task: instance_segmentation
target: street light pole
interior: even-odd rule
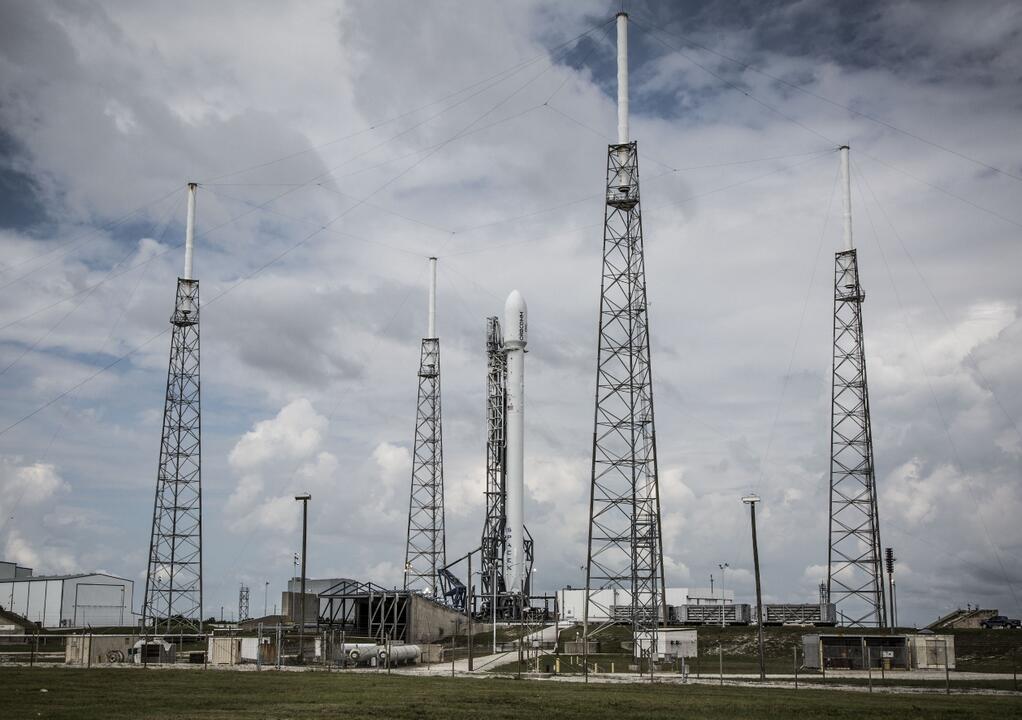
[[[300,495],[295,495],[295,500],[303,503],[303,529],[301,563],[301,574],[299,608],[299,640],[298,663],[304,665],[304,645],[305,611],[306,575],[307,543],[307,519],[308,501],[312,498],[308,492]]]
[[[760,679],[765,680],[764,636],[763,625],[763,612],[757,535],[756,520],[756,504],[761,499],[755,495],[749,495],[742,498],[743,503],[748,504],[750,509],[752,540],[757,602],[757,612],[759,659]]]
[[[473,664],[473,629],[472,624],[473,606],[472,608],[473,599],[472,554],[470,551],[467,558],[468,570],[468,585],[466,601],[466,608],[468,619],[468,669],[471,673],[474,669]]]
[[[718,566],[721,571],[721,580],[720,584],[721,590],[721,624],[722,630],[725,626],[725,570],[730,567],[729,563],[719,563]]]

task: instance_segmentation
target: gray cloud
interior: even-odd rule
[[[207,592],[211,604],[233,605],[238,582],[283,584],[296,541],[289,491],[302,487],[314,493],[311,571],[400,582],[419,340],[425,327],[426,255],[439,254],[449,548],[454,553],[477,543],[482,524],[484,317],[501,311],[507,291],[522,290],[530,305],[528,517],[539,551],[540,585],[579,584],[584,552],[605,154],[614,126],[613,48],[601,30],[550,62],[546,52],[611,16],[615,3],[309,4],[282,10],[272,3],[195,3],[180,9],[153,4],[5,5],[0,10],[0,186],[14,187],[4,200],[0,284],[30,273],[1,291],[0,326],[83,289],[82,296],[0,330],[0,368],[25,355],[0,376],[5,427],[166,328],[179,266],[184,181],[200,179],[197,266],[202,285]],[[633,36],[633,127],[642,151],[643,202],[669,582],[703,584],[718,562],[730,561],[738,594],[752,594],[744,491],[763,495],[762,554],[769,599],[813,598],[825,563],[832,258],[840,233],[834,186],[836,159],[827,142],[729,87],[733,83],[818,132],[853,145],[856,234],[867,297],[865,317],[884,540],[899,552],[901,616],[921,623],[955,605],[976,602],[1016,613],[1020,450],[1018,228],[915,181],[899,169],[1017,221],[1017,182],[847,113],[690,45],[684,53],[727,80],[723,82],[665,47],[639,26],[654,24],[967,154],[1018,172],[1018,14],[1011,4],[905,3],[825,10],[811,3],[728,3],[636,4]],[[43,571],[95,566],[142,578],[166,369],[167,337],[163,335],[0,438],[3,482],[45,465],[63,484],[50,505],[0,505],[0,549],[32,555]],[[260,439],[289,428],[319,432],[315,446],[256,461]],[[452,93],[534,58],[515,74]],[[120,224],[105,226],[178,187]]]

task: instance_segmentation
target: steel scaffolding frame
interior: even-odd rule
[[[507,365],[501,325],[498,317],[490,316],[486,322],[487,380],[486,411],[487,429],[486,464],[486,514],[480,547],[482,560],[480,599],[491,615],[494,595],[497,599],[496,617],[516,618],[520,611],[518,604],[507,592],[504,570],[506,546],[506,484],[505,480]],[[525,557],[527,566],[526,597],[531,593],[531,576],[534,557],[534,542],[526,526]]]
[[[507,366],[501,327],[498,317],[494,316],[486,319],[487,382],[486,405],[487,433],[486,456],[486,487],[485,491],[486,513],[481,543],[482,568],[480,577],[483,596],[492,598],[495,593],[499,596],[505,592],[503,565],[505,542],[505,474],[506,430],[505,426],[506,406],[506,384]]]
[[[434,597],[438,595],[438,571],[446,566],[442,432],[440,386],[440,347],[438,338],[423,338],[420,360],[417,407],[404,574],[404,589],[422,591]]]
[[[608,149],[606,201],[591,479],[589,536],[586,569],[586,601],[584,611],[584,635],[587,640],[615,621],[611,620],[591,629],[589,625],[590,606],[604,617],[615,618],[612,608],[602,605],[599,590],[618,589],[629,597],[628,619],[633,629],[635,657],[651,656],[655,650],[658,625],[666,616],[662,540],[643,245],[639,193],[637,142],[610,145]]]
[[[163,622],[167,632],[191,629],[202,633],[202,575],[201,460],[199,288],[198,280],[179,278],[174,309],[162,432],[145,593],[142,610],[143,629],[151,622],[155,632]]]
[[[830,490],[830,512],[827,591],[845,625],[886,627],[887,623],[885,596],[881,564],[881,548],[862,319],[862,304],[865,298],[860,284],[856,249],[836,253],[835,262]]]

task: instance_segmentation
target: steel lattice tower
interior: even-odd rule
[[[643,244],[640,205],[637,144],[627,140],[627,57],[626,14],[618,14],[619,143],[608,147],[606,200],[593,441],[584,635],[587,639],[604,627],[589,628],[589,614],[594,611],[614,622],[628,621],[633,628],[635,656],[640,658],[655,648],[658,623],[665,618],[662,541]]]
[[[486,401],[487,436],[486,453],[486,487],[485,492],[486,514],[481,543],[482,566],[481,571],[481,585],[484,597],[491,598],[495,594],[504,594],[503,561],[505,542],[505,473],[506,431],[505,427],[507,366],[500,323],[498,317],[487,317],[486,334],[487,368]]]
[[[163,622],[165,630],[202,630],[202,559],[201,458],[199,283],[192,276],[196,184],[188,185],[188,208],[184,276],[178,279],[174,313],[171,318],[172,333],[160,451],[145,594],[142,609],[143,629],[151,622],[155,632]]]
[[[516,615],[520,607],[506,595],[508,589],[505,576],[506,532],[506,466],[507,359],[499,317],[487,317],[486,326],[487,375],[486,415],[487,423],[486,466],[486,514],[481,542],[482,569],[480,574],[483,601],[491,604],[496,593],[498,616]],[[526,526],[525,530],[526,594],[531,593],[532,566],[534,558],[534,542]]]
[[[250,587],[241,584],[239,591],[239,600],[238,621],[249,619],[250,615],[249,604],[250,596]]]
[[[446,566],[442,432],[441,409],[440,346],[435,330],[436,258],[430,258],[431,269],[429,323],[428,337],[423,338],[421,349],[411,484],[403,588],[422,591],[434,596],[438,595],[438,571]]]
[[[887,623],[885,597],[881,563],[881,549],[862,317],[862,304],[865,298],[860,282],[856,251],[852,245],[850,179],[847,145],[840,149],[844,188],[844,227],[845,249],[835,255],[830,486],[830,511],[827,590],[846,625],[886,627]]]

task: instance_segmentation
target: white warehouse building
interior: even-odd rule
[[[132,612],[133,581],[101,573],[83,573],[71,575],[0,577],[0,606],[46,628],[74,628],[134,625]]]
[[[666,592],[666,604],[670,606],[691,605],[716,605],[725,604],[730,605],[734,603],[734,592],[730,590],[722,591],[718,588],[676,588],[667,587]],[[594,622],[602,622],[609,619],[607,609],[622,608],[622,612],[627,612],[626,608],[630,606],[630,593],[624,590],[614,589],[597,590],[590,605],[589,621]],[[561,621],[583,622],[586,589],[568,587],[558,591],[558,605]]]

